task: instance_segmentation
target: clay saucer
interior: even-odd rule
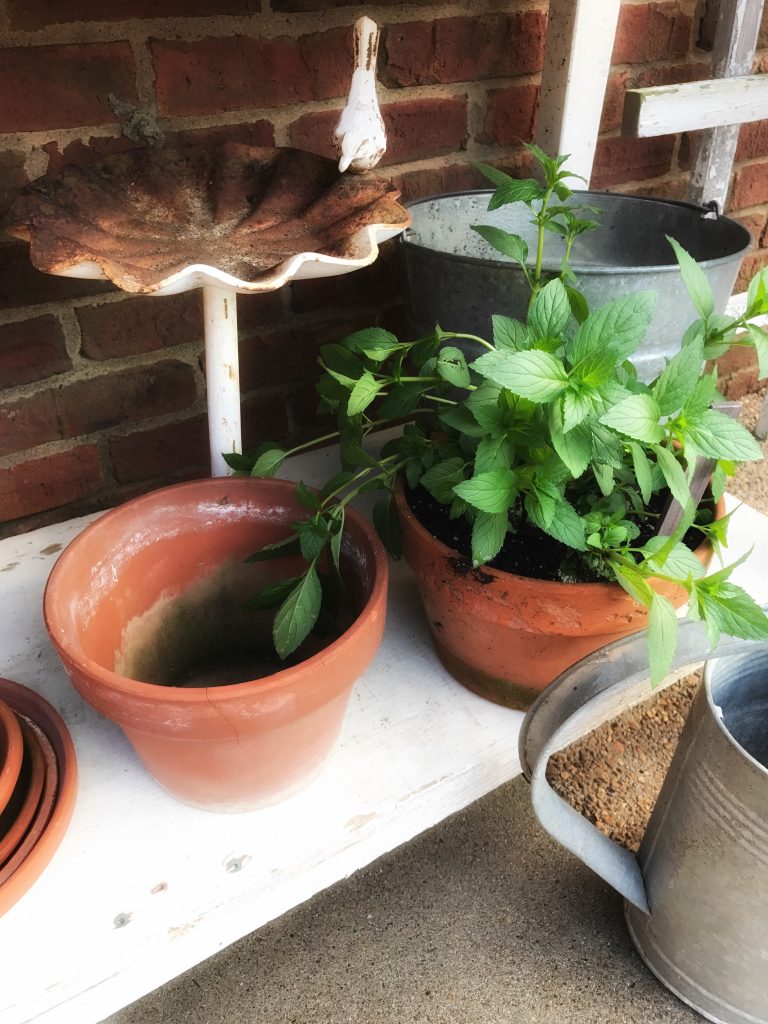
[[[2,692],[0,692],[0,814],[2,813],[14,794],[23,762],[23,740],[19,724],[12,708],[2,700]]]
[[[55,753],[57,777],[53,792],[54,803],[48,814],[46,825],[32,846],[27,849],[26,836],[22,843],[25,848],[25,856],[20,858],[21,845],[0,870],[0,916],[17,902],[37,879],[48,864],[63,838],[73,813],[77,795],[77,767],[74,746],[64,723],[52,706],[34,691],[10,680],[0,678],[0,698],[25,718],[32,720],[39,730],[34,733],[40,742],[41,732]],[[46,813],[41,809],[47,802],[46,781],[36,816],[27,834],[35,827],[35,821]],[[13,871],[8,870],[13,862]]]
[[[26,834],[34,818],[41,800],[46,776],[46,763],[43,750],[35,731],[22,716],[19,720],[25,748],[24,759],[17,786],[13,797],[0,817],[0,869],[15,851]],[[49,748],[55,760],[55,755],[49,743]]]

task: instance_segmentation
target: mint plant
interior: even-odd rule
[[[737,319],[717,315],[706,277],[688,253],[670,239],[698,317],[685,333],[680,350],[651,384],[640,382],[631,358],[647,330],[654,308],[654,294],[646,292],[620,297],[590,313],[569,278],[568,246],[562,274],[543,282],[539,253],[528,273],[533,295],[524,320],[494,315],[491,340],[436,330],[426,337],[404,342],[380,327],[363,330],[321,349],[320,406],[336,415],[338,431],[286,451],[268,442],[252,457],[227,457],[236,472],[273,476],[286,457],[321,441],[339,439],[342,468],[318,493],[299,483],[296,493],[307,514],[288,539],[254,554],[257,559],[300,553],[307,564],[302,574],[255,595],[253,607],[277,607],[273,633],[277,653],[286,658],[318,625],[327,628],[346,601],[340,556],[345,510],[350,501],[369,490],[385,493],[374,507],[374,522],[389,551],[399,555],[400,535],[391,495],[399,473],[413,492],[423,487],[449,520],[464,520],[471,530],[471,558],[475,567],[493,562],[525,522],[560,553],[557,575],[563,582],[614,581],[649,610],[648,646],[652,682],[659,683],[668,669],[676,646],[677,620],[672,602],[652,589],[651,578],[673,582],[689,593],[689,616],[704,620],[713,647],[721,632],[752,639],[768,639],[768,620],[755,602],[729,579],[738,562],[709,575],[683,538],[708,537],[719,554],[726,543],[727,517],[715,522],[711,503],[698,507],[689,490],[698,459],[713,459],[711,494],[717,500],[738,462],[762,458],[762,450],[746,429],[717,410],[717,373],[703,362],[737,343],[756,347],[762,376],[768,376],[768,337],[752,320],[768,311],[768,271],[761,271],[750,284],[747,311]],[[545,184],[519,182],[495,170],[492,208],[513,200],[535,204],[541,235],[556,222],[573,235],[582,229],[548,201],[565,194],[563,158],[547,162]],[[658,535],[661,508],[668,493],[683,507],[682,521],[670,535]],[[407,421],[377,455],[364,444],[373,430]],[[471,362],[453,342],[468,337],[484,351]],[[509,254],[517,242],[492,236]]]

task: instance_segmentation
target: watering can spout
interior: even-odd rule
[[[550,835],[573,853],[624,897],[632,906],[646,915],[650,913],[646,883],[637,857],[608,838],[554,792],[547,781],[546,768],[551,756],[649,695],[646,633],[642,632],[615,642],[584,659],[566,671],[541,695],[528,712],[520,734],[520,757],[524,772],[530,781],[532,806],[540,822]],[[723,637],[717,650],[709,652],[705,626],[699,622],[680,623],[678,646],[671,671],[698,667],[703,660],[768,650],[768,643]]]

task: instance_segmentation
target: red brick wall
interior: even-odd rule
[[[166,133],[216,137],[224,130],[255,144],[295,144],[327,153],[329,132],[345,99],[351,55],[351,24],[364,11],[385,28],[380,57],[381,98],[391,144],[384,164],[408,197],[477,183],[471,162],[479,158],[516,169],[524,159],[520,141],[532,138],[546,27],[547,0],[484,0],[357,3],[352,0],[113,0],[0,0],[0,214],[23,182],[69,162],[86,160],[126,145],[115,99],[135,107]],[[0,536],[97,508],[164,483],[205,472],[206,453],[199,294],[162,299],[125,297],[109,285],[47,277],[32,270],[23,245],[0,246]],[[304,283],[273,296],[240,298],[245,434],[249,446],[267,438],[296,439],[313,433],[315,360],[318,344],[365,323],[396,320],[397,278],[391,254],[374,268],[328,283]],[[626,0],[622,11],[593,180],[594,186],[678,197],[685,194],[696,138],[624,139],[618,135],[624,88],[707,77],[710,56],[697,47],[701,0]],[[768,126],[759,123],[743,128],[731,204],[761,243],[750,265],[767,258]],[[768,69],[768,30],[757,63]]]

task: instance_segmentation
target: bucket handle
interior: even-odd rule
[[[539,821],[549,834],[595,872],[637,908],[646,914],[650,912],[640,865],[636,856],[607,837],[556,793],[547,782],[546,769],[550,756],[649,695],[646,635],[644,631],[612,643],[580,661],[562,674],[537,700],[527,714],[520,736],[520,758],[525,774],[530,779],[532,806]],[[705,625],[700,622],[680,622],[678,645],[670,672],[700,665],[708,644]],[[706,654],[707,659],[768,650],[768,643],[723,637],[717,649]]]

